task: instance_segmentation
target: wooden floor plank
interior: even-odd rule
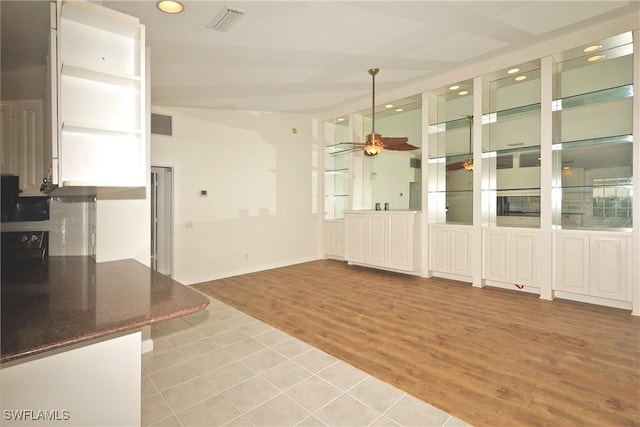
[[[435,278],[427,279],[348,265],[340,261],[323,260],[197,284],[196,288],[327,352],[474,425],[480,426],[579,425],[640,426],[640,320],[627,311],[561,300],[545,301],[534,295],[493,288],[474,288],[465,283]]]

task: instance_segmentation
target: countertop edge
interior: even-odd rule
[[[0,357],[0,364],[11,362],[24,358],[41,354],[54,350],[58,350],[66,347],[117,334],[122,332],[131,331],[160,322],[200,311],[209,305],[209,301],[205,301],[201,304],[187,309],[180,310],[150,319],[145,319],[109,329],[96,332],[92,334],[86,334],[80,337],[58,342],[44,347],[37,347],[16,353],[10,354],[5,354]]]

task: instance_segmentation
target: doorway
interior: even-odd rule
[[[172,273],[172,249],[173,245],[172,236],[173,189],[172,168],[168,167],[151,167],[151,268],[163,274],[171,277]]]

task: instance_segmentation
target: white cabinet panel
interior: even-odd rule
[[[511,280],[520,285],[538,286],[538,267],[537,263],[538,255],[538,237],[537,235],[512,232],[510,239],[510,254],[511,260],[510,264],[511,268]]]
[[[351,263],[367,265],[396,271],[413,272],[420,269],[420,213],[411,211],[345,211],[346,260]]]
[[[452,274],[468,275],[472,275],[471,238],[471,232],[466,230],[451,230],[451,251],[450,270]]]
[[[430,269],[442,272],[450,272],[450,263],[451,257],[449,245],[449,230],[432,227],[430,229]]]
[[[43,158],[44,151],[43,138],[43,105],[42,100],[31,100],[29,101],[19,101],[17,110],[18,118],[17,123],[18,127],[17,132],[19,160],[18,174],[20,177],[20,187],[24,194],[40,194],[40,186],[45,175],[45,168]]]
[[[559,232],[555,234],[555,290],[575,294],[624,302],[631,302],[630,284],[631,280],[630,261],[630,233],[619,233],[615,234],[594,232]]]
[[[345,215],[345,236],[346,240],[345,245],[345,256],[347,260],[360,263],[364,263],[366,258],[365,256],[366,244],[365,239],[367,231],[367,227],[366,218],[361,215]]]
[[[555,238],[556,256],[556,272],[555,276],[556,284],[556,289],[585,295],[589,294],[589,235],[567,235],[558,233]]]
[[[484,238],[483,242],[484,252],[483,256],[484,264],[483,277],[486,279],[515,284],[520,288],[524,286],[539,287],[539,233],[531,231],[522,231],[515,229],[504,230],[486,228],[484,232]]]
[[[388,219],[380,216],[371,216],[367,218],[368,226],[368,232],[369,240],[368,245],[367,262],[370,264],[383,267],[388,263],[387,256],[388,252],[387,243],[387,236],[389,228],[388,223]]]
[[[10,174],[17,175],[18,171],[17,146],[17,141],[15,135],[15,130],[14,121],[16,105],[15,102],[2,102],[0,105],[0,147],[0,166],[2,174]]]
[[[345,230],[344,221],[340,220],[332,220],[328,221],[325,221],[325,254],[327,257],[343,259],[344,258],[345,252]]]
[[[627,247],[627,237],[592,237],[590,243],[590,293],[594,296],[619,300],[629,300],[628,296],[628,279],[627,256],[628,252]]]
[[[435,272],[439,272],[465,276],[471,276],[472,272],[472,261],[471,252],[472,232],[471,227],[464,226],[446,225],[439,224],[435,225],[431,225],[429,229],[430,261],[430,269]]]
[[[6,101],[1,103],[2,148],[1,152],[2,160],[2,173],[19,175],[19,185],[23,195],[40,195],[40,186],[45,175],[43,131],[43,100],[32,100]]]

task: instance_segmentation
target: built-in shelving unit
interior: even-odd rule
[[[63,2],[57,27],[58,41],[57,52],[58,66],[58,137],[53,146],[53,183],[64,186],[80,183],[95,186],[120,186],[133,187],[146,185],[146,164],[144,27],[138,19],[88,2]]]
[[[344,218],[344,211],[348,208],[350,181],[350,150],[353,146],[342,143],[350,140],[350,129],[348,120],[344,119],[328,126],[332,134],[331,137],[333,143],[325,146],[325,219],[330,220]]]
[[[428,179],[429,223],[472,224],[473,218],[473,89],[471,80],[448,86],[432,96],[430,100],[428,134],[429,132],[429,148],[428,152],[429,172]]]
[[[482,117],[483,133],[482,147],[483,169],[482,198],[487,210],[488,225],[526,227],[540,227],[540,221],[541,107],[540,69],[536,63],[526,68],[520,66],[507,69],[490,77],[483,96],[487,99]]]
[[[553,138],[554,186],[554,227],[566,229],[630,230],[632,226],[633,160],[633,44],[631,33],[626,33],[603,44],[596,44],[593,51],[559,62],[557,68],[553,107],[554,132]]]

